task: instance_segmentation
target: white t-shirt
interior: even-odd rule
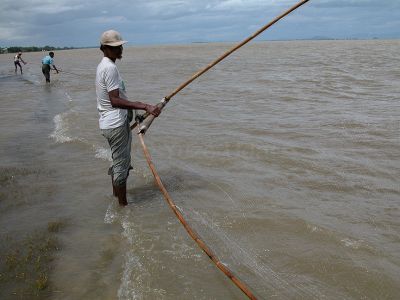
[[[97,108],[100,116],[99,121],[99,125],[100,129],[109,129],[121,126],[126,123],[127,111],[126,109],[116,108],[112,107],[108,92],[119,88],[119,96],[123,99],[127,99],[125,87],[124,83],[114,62],[107,57],[103,57],[97,68],[96,77]]]

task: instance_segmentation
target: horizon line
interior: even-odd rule
[[[399,40],[400,37],[389,37],[385,38],[381,37],[361,38],[341,38],[319,37],[310,38],[288,39],[263,39],[261,40],[257,39],[252,42],[281,42],[290,41],[348,41],[352,40],[356,41],[379,40]],[[200,44],[225,43],[235,43],[240,42],[237,40],[230,41],[200,41],[182,42],[160,43],[142,43],[136,44],[126,45],[127,47],[136,46],[157,46],[180,45]],[[59,48],[58,51],[67,50],[91,48],[97,48],[101,45],[91,46],[52,46],[48,45],[44,46],[36,46],[32,45],[26,46],[17,45],[13,46],[0,46],[0,49],[17,48],[19,47],[24,48],[34,47],[37,48],[43,48],[48,47],[55,48]],[[46,49],[41,51],[47,51]]]

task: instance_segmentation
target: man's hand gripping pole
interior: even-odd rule
[[[150,114],[148,114],[148,116],[143,115],[144,119],[139,125],[139,133],[144,134],[145,134],[148,129],[151,125],[153,121],[156,117],[154,115]],[[159,107],[161,112],[162,110],[168,102],[170,100],[165,97],[161,100],[162,101],[155,106]]]

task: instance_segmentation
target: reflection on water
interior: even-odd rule
[[[400,229],[399,190],[400,159],[399,56],[399,41],[323,41],[259,42],[246,46],[191,84],[174,98],[146,135],[147,144],[168,190],[183,214],[220,259],[225,263],[262,298],[297,299],[395,299],[400,292]],[[58,52],[57,64],[69,73],[52,74],[52,83],[46,86],[38,64],[43,53],[26,53],[27,66],[22,77],[13,75],[12,56],[0,55],[1,119],[1,186],[0,215],[1,235],[19,239],[36,230],[45,230],[48,223],[66,219],[67,225],[58,231],[59,250],[51,268],[48,293],[41,296],[58,299],[241,299],[243,295],[208,259],[190,238],[163,200],[146,165],[137,140],[133,144],[134,169],[128,181],[128,208],[121,209],[111,195],[110,179],[106,174],[110,157],[108,147],[98,128],[94,86],[95,69],[102,56],[97,48]],[[143,47],[127,47],[118,65],[131,99],[155,103],[231,46],[226,43]],[[0,293],[2,298],[10,298],[11,282]]]

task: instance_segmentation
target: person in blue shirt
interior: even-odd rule
[[[45,56],[42,60],[42,72],[44,75],[46,79],[46,82],[50,83],[50,75],[51,65],[57,73],[60,73],[54,64],[53,56],[54,58],[54,52],[49,52],[49,55]]]

